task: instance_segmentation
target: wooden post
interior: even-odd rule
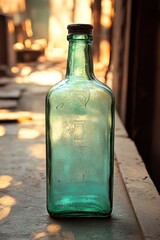
[[[93,34],[93,40],[94,38],[93,44],[94,60],[98,62],[99,61],[100,53],[100,47],[101,31],[101,21],[100,23],[101,15],[101,0],[94,0],[94,1],[91,7],[92,8],[93,18],[93,23],[94,27]]]

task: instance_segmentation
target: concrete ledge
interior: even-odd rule
[[[1,190],[0,195],[0,239],[7,240],[15,240],[19,239],[26,240],[31,239],[48,240],[52,239],[61,240],[139,240],[145,239],[148,240],[159,240],[159,217],[160,211],[159,200],[159,196],[149,176],[134,144],[129,138],[118,116],[116,118],[115,156],[116,154],[114,177],[115,181],[114,186],[114,197],[113,212],[111,218],[107,219],[53,219],[48,216],[45,205],[45,184],[46,180],[45,175],[45,148],[44,125],[44,114],[36,113],[29,113],[32,120],[0,124],[2,130],[0,149],[1,153],[0,170],[0,186]]]
[[[129,139],[125,129],[118,115],[116,115],[116,128],[115,149],[115,153],[118,164],[119,169],[121,174],[127,191],[133,208],[137,219],[141,229],[143,238],[148,240],[153,239],[157,240],[160,239],[160,198],[158,193],[147,171],[143,162],[133,141]]]

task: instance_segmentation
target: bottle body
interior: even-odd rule
[[[47,209],[51,216],[59,216],[100,217],[109,216],[112,210],[113,167],[113,149],[114,127],[114,103],[112,95],[109,89],[104,85],[94,79],[88,81],[84,80],[71,79],[67,78],[59,84],[51,89],[46,98],[46,130],[47,152]]]
[[[114,159],[113,155],[114,127],[114,102],[111,90],[105,85],[99,82],[94,76],[91,49],[92,34],[91,36],[92,25],[77,24],[68,26],[68,34],[69,45],[66,76],[64,80],[52,88],[48,93],[46,99],[46,156],[47,162],[46,166],[47,172],[47,208],[50,215],[57,217],[102,217],[109,216],[112,210],[113,174],[113,163]]]

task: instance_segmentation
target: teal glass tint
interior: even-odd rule
[[[65,79],[51,88],[46,97],[46,154],[47,186],[47,210],[51,216],[60,217],[105,217],[110,215],[112,210],[113,174],[114,150],[114,101],[111,90],[105,85],[98,81],[93,74],[93,69],[91,47],[92,36],[85,34],[72,34],[68,36],[69,43],[69,47],[67,65],[67,70]]]

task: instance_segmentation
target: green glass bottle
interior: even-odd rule
[[[93,71],[93,67],[91,50],[92,34],[92,25],[86,24],[72,24],[68,26],[68,35],[69,45],[66,76],[65,79],[51,88],[46,97],[46,142],[47,198],[47,209],[50,215],[54,217],[106,217],[110,215],[112,210],[113,174],[114,152],[114,101],[112,93],[110,89],[95,78]]]

